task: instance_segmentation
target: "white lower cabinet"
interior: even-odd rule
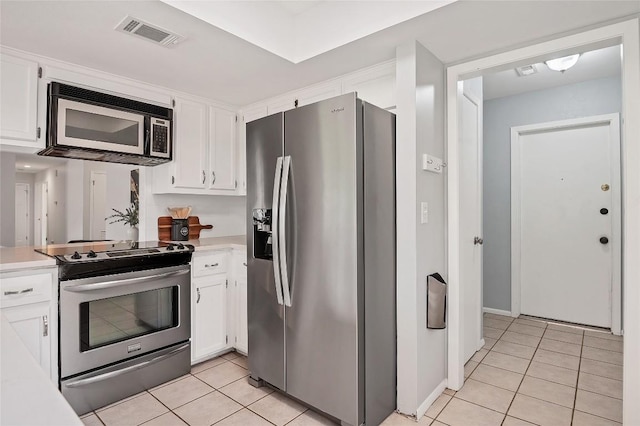
[[[48,268],[0,273],[0,311],[14,329],[28,350],[46,373],[50,376],[52,381],[57,382],[57,352],[57,268]]]
[[[192,259],[192,324],[191,328],[192,352],[192,364],[198,363],[218,355],[233,348],[246,355],[248,351],[247,294],[246,253],[241,250],[233,250],[219,250],[195,252]]]
[[[228,343],[227,332],[227,280],[225,275],[215,275],[194,279],[192,287],[196,290],[194,296],[195,300],[195,323],[192,328],[193,344],[193,360],[205,358],[226,348]]]
[[[237,250],[233,251],[233,267],[235,295],[235,347],[237,351],[248,354],[248,340],[247,297],[247,273],[246,252]]]
[[[2,312],[14,329],[29,351],[40,365],[47,375],[51,376],[51,334],[50,330],[51,312],[50,302],[43,302],[41,303],[31,304],[2,309]]]

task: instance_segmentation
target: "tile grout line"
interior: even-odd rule
[[[582,361],[582,354],[584,346],[584,331],[582,334],[582,343],[580,349],[580,353],[578,367],[578,373],[576,379],[576,390],[574,396],[573,406],[571,416],[571,425],[574,425],[573,424],[576,408],[578,389],[580,378],[581,371],[580,370],[581,365]]]
[[[513,403],[519,392],[519,390],[526,377],[531,364],[536,353],[541,343],[548,326],[547,322],[544,328],[542,336],[540,336],[540,340],[537,345],[533,355],[526,368],[521,381],[520,382],[508,407],[505,414],[505,418],[501,424],[503,424],[511,408]]]

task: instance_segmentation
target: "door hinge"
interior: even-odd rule
[[[173,176],[171,176],[171,181],[172,185],[175,184],[175,177]]]
[[[228,336],[228,334],[225,339],[225,341],[228,345],[228,339],[229,341]]]
[[[228,280],[225,280],[225,287],[228,288]]]
[[[299,103],[298,99],[295,99],[294,103],[294,107],[295,107],[297,108]]]
[[[234,341],[237,343],[237,337],[235,337]]]
[[[172,106],[175,107],[175,99],[172,99]]]
[[[43,72],[42,67],[38,67],[38,78],[42,78]]]
[[[235,117],[235,121],[237,124],[238,120],[238,115],[236,115]]]
[[[239,187],[238,186],[237,180],[235,180],[235,188]]]
[[[41,128],[39,127],[37,127],[37,138],[39,139],[41,136]]]

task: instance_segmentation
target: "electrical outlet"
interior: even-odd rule
[[[426,202],[421,202],[421,223],[424,224],[428,223],[428,203]]]

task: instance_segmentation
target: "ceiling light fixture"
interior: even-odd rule
[[[559,58],[546,61],[544,62],[550,70],[563,72],[574,66],[577,62],[581,54],[575,54],[568,56]]]

